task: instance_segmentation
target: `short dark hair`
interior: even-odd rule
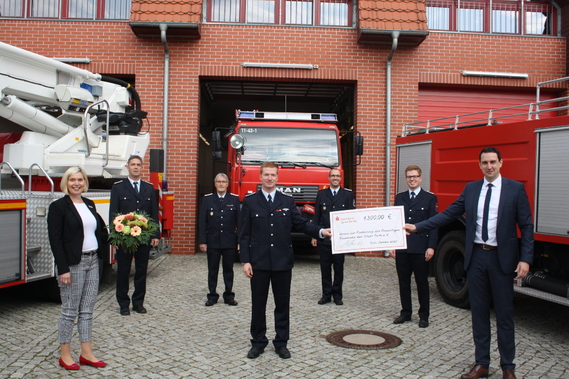
[[[482,149],[479,155],[479,161],[481,161],[481,158],[482,154],[487,153],[496,153],[498,158],[498,161],[501,161],[502,159],[500,151],[497,148],[493,147],[486,147]]]
[[[129,164],[132,159],[136,159],[140,160],[141,164],[143,163],[143,158],[138,155],[131,155],[128,159],[127,164]]]

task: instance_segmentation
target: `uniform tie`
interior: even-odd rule
[[[413,201],[415,197],[415,193],[413,190],[410,194],[410,200]]]
[[[488,226],[489,208],[492,191],[492,185],[493,184],[489,183],[484,205],[483,213],[482,230],[482,239],[485,243],[488,239]]]
[[[336,195],[336,190],[333,190],[332,193],[333,193],[333,197],[337,196]]]
[[[267,196],[267,197],[269,205],[272,205],[272,198],[270,194]]]
[[[138,182],[137,181],[133,182],[133,183],[135,191],[137,194],[139,193]]]

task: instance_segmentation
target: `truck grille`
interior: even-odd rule
[[[277,190],[283,193],[293,196],[295,202],[314,202],[316,199],[317,193],[319,189],[318,185],[293,185],[289,186],[283,185],[277,185]],[[257,191],[261,190],[261,184],[257,184]]]

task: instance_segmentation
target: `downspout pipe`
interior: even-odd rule
[[[391,164],[391,131],[392,129],[391,124],[392,102],[392,60],[395,52],[398,46],[398,40],[400,33],[399,31],[392,31],[392,47],[387,59],[386,70],[386,139],[385,152],[386,156],[385,165],[385,206],[390,206],[391,180],[391,171],[392,173]]]
[[[170,54],[168,45],[166,32],[168,28],[167,24],[163,23],[159,24],[161,40],[163,45],[164,53],[164,76],[163,80],[164,84],[163,103],[163,119],[162,142],[162,148],[164,152],[164,165],[163,180],[167,180],[168,141],[168,124],[169,84],[170,74],[169,70],[170,60]]]

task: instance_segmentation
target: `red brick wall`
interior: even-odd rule
[[[355,187],[358,207],[385,206],[385,181],[394,179],[393,173],[385,174],[385,93],[386,62],[391,46],[357,44],[356,30],[342,29],[258,26],[202,25],[200,40],[169,38],[171,56],[167,178],[171,190],[175,191],[175,218],[173,234],[173,253],[192,254],[196,252],[196,228],[199,133],[199,76],[235,78],[257,78],[315,80],[342,80],[356,83],[356,126],[365,137],[365,152],[362,165],[357,167]],[[537,82],[563,76],[566,71],[566,41],[559,38],[476,35],[432,32],[419,47],[399,46],[393,58],[392,125],[391,142],[399,134],[404,123],[416,121],[417,115],[417,96],[419,84],[473,86],[533,87]],[[122,72],[100,72],[105,74],[124,73],[136,75],[136,87],[140,95],[144,110],[148,111],[152,137],[151,148],[160,148],[162,143],[163,75],[163,48],[159,38],[136,38],[126,22],[4,21],[0,25],[5,32],[2,41],[48,56],[63,57],[90,57],[94,63],[80,66],[91,71],[114,70]],[[240,66],[245,61],[304,63],[318,64],[319,70],[306,70],[245,69]],[[521,72],[529,74],[530,80],[466,78],[459,73],[463,70]],[[394,146],[390,158],[395,169]]]

